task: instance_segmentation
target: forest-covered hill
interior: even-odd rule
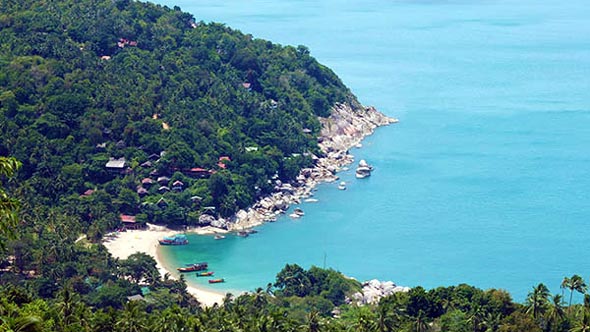
[[[317,153],[318,116],[329,116],[330,107],[338,102],[357,102],[334,73],[311,57],[306,47],[282,46],[244,34],[220,24],[206,24],[179,9],[131,1],[92,0],[76,1],[1,1],[0,7],[0,155],[14,156],[24,164],[18,175],[18,193],[29,209],[68,208],[67,213],[83,220],[83,225],[94,225],[94,233],[100,233],[117,224],[119,213],[136,215],[139,222],[151,221],[172,224],[195,224],[205,207],[215,207],[215,214],[226,217],[252,204],[255,199],[272,191],[272,179],[291,180],[302,167],[311,165],[310,153]]]

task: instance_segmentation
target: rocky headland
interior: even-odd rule
[[[218,219],[203,220],[212,226],[232,231],[238,231],[251,228],[262,223],[274,221],[293,204],[299,204],[301,200],[311,196],[313,188],[319,183],[338,180],[336,173],[345,166],[353,162],[354,158],[347,150],[358,145],[364,137],[372,134],[376,128],[398,122],[398,119],[391,118],[378,111],[373,107],[366,107],[356,104],[342,103],[334,106],[329,117],[320,119],[322,127],[318,141],[322,156],[311,155],[314,161],[314,167],[302,169],[296,179],[290,183],[275,182],[275,192],[261,199],[248,209],[238,211],[232,220]]]

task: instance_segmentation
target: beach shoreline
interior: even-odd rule
[[[131,255],[138,252],[144,253],[153,257],[156,262],[156,266],[162,277],[168,273],[170,277],[176,279],[175,273],[167,269],[158,249],[158,240],[166,236],[178,234],[178,231],[171,230],[165,227],[148,224],[148,228],[140,230],[128,230],[124,232],[120,232],[114,237],[110,237],[102,243],[114,258],[125,259]],[[203,306],[211,307],[215,304],[222,304],[225,294],[221,292],[217,292],[200,288],[193,285],[187,285],[187,292],[194,296]],[[207,228],[196,229],[190,231],[199,234],[209,234],[221,232],[222,230]]]
[[[230,232],[253,228],[266,222],[273,221],[286,211],[293,204],[299,204],[302,199],[312,196],[312,190],[321,182],[332,182],[338,180],[337,172],[341,171],[343,167],[352,163],[355,159],[347,150],[359,145],[362,140],[373,133],[376,128],[398,122],[398,120],[387,116],[379,112],[374,107],[364,107],[360,105],[337,104],[333,108],[329,118],[319,118],[322,126],[318,144],[324,156],[314,158],[315,167],[303,169],[295,181],[283,184],[277,181],[274,193],[261,199],[246,211],[242,210],[238,211],[233,219],[228,221],[219,218],[209,226],[188,228],[186,232],[204,235]],[[181,233],[162,226],[148,224],[148,230],[129,230],[103,242],[108,251],[116,258],[123,259],[136,252],[143,252],[153,257],[156,261],[158,270],[163,277],[167,272],[171,278],[176,278],[176,272],[167,269],[158,247],[158,239],[171,235]],[[204,306],[211,306],[223,303],[224,293],[207,290],[187,284],[187,291],[191,294]]]

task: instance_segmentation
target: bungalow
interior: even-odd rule
[[[141,227],[141,225],[136,222],[136,220],[135,216],[122,214],[120,215],[120,219],[123,224],[125,228],[130,229],[136,229]]]
[[[243,84],[242,82],[242,87],[249,91],[251,90],[251,83],[245,82]]]
[[[117,159],[110,157],[108,162],[106,163],[105,167],[110,171],[123,172],[126,166],[126,161],[124,157],[122,158]]]
[[[145,162],[140,165],[140,166],[145,168],[149,168],[153,166],[153,163],[152,162],[148,160],[148,161]]]
[[[211,173],[211,171],[207,169],[196,167],[186,170],[185,169],[185,173],[190,176],[200,177],[201,178],[208,177]]]
[[[82,197],[88,197],[92,195],[95,191],[96,190],[90,189],[89,189],[84,192],[84,193],[79,196]]]
[[[217,164],[220,168],[225,169],[227,168],[226,161],[231,161],[230,157],[226,156],[220,156]]]
[[[175,191],[182,191],[183,189],[184,183],[178,180],[172,184],[172,190]]]
[[[170,188],[167,186],[161,186],[158,190],[159,193],[163,193],[162,194],[170,191]]]
[[[128,296],[127,297],[128,302],[139,301],[143,301],[144,299],[143,295],[137,294],[136,295]]]
[[[170,180],[171,179],[165,176],[160,176],[162,177],[158,177],[157,182],[161,185],[167,185],[169,182]]]
[[[217,209],[213,206],[209,206],[207,207],[203,207],[203,213],[214,214],[216,210]]]
[[[158,207],[162,208],[166,208],[168,206],[168,202],[162,197],[161,197],[156,204],[157,204]]]
[[[140,196],[144,196],[149,194],[148,190],[143,187],[141,187],[141,186],[137,188],[137,194]]]
[[[144,178],[143,180],[142,178],[141,184],[145,186],[149,186],[153,184],[154,182],[155,181],[150,178]]]
[[[148,156],[149,159],[153,160],[157,160],[161,157],[157,154],[152,154]]]

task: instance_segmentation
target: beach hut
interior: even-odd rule
[[[123,226],[127,229],[136,229],[141,228],[142,225],[138,224],[136,221],[136,220],[135,216],[131,215],[120,214],[120,220],[123,224]]]

